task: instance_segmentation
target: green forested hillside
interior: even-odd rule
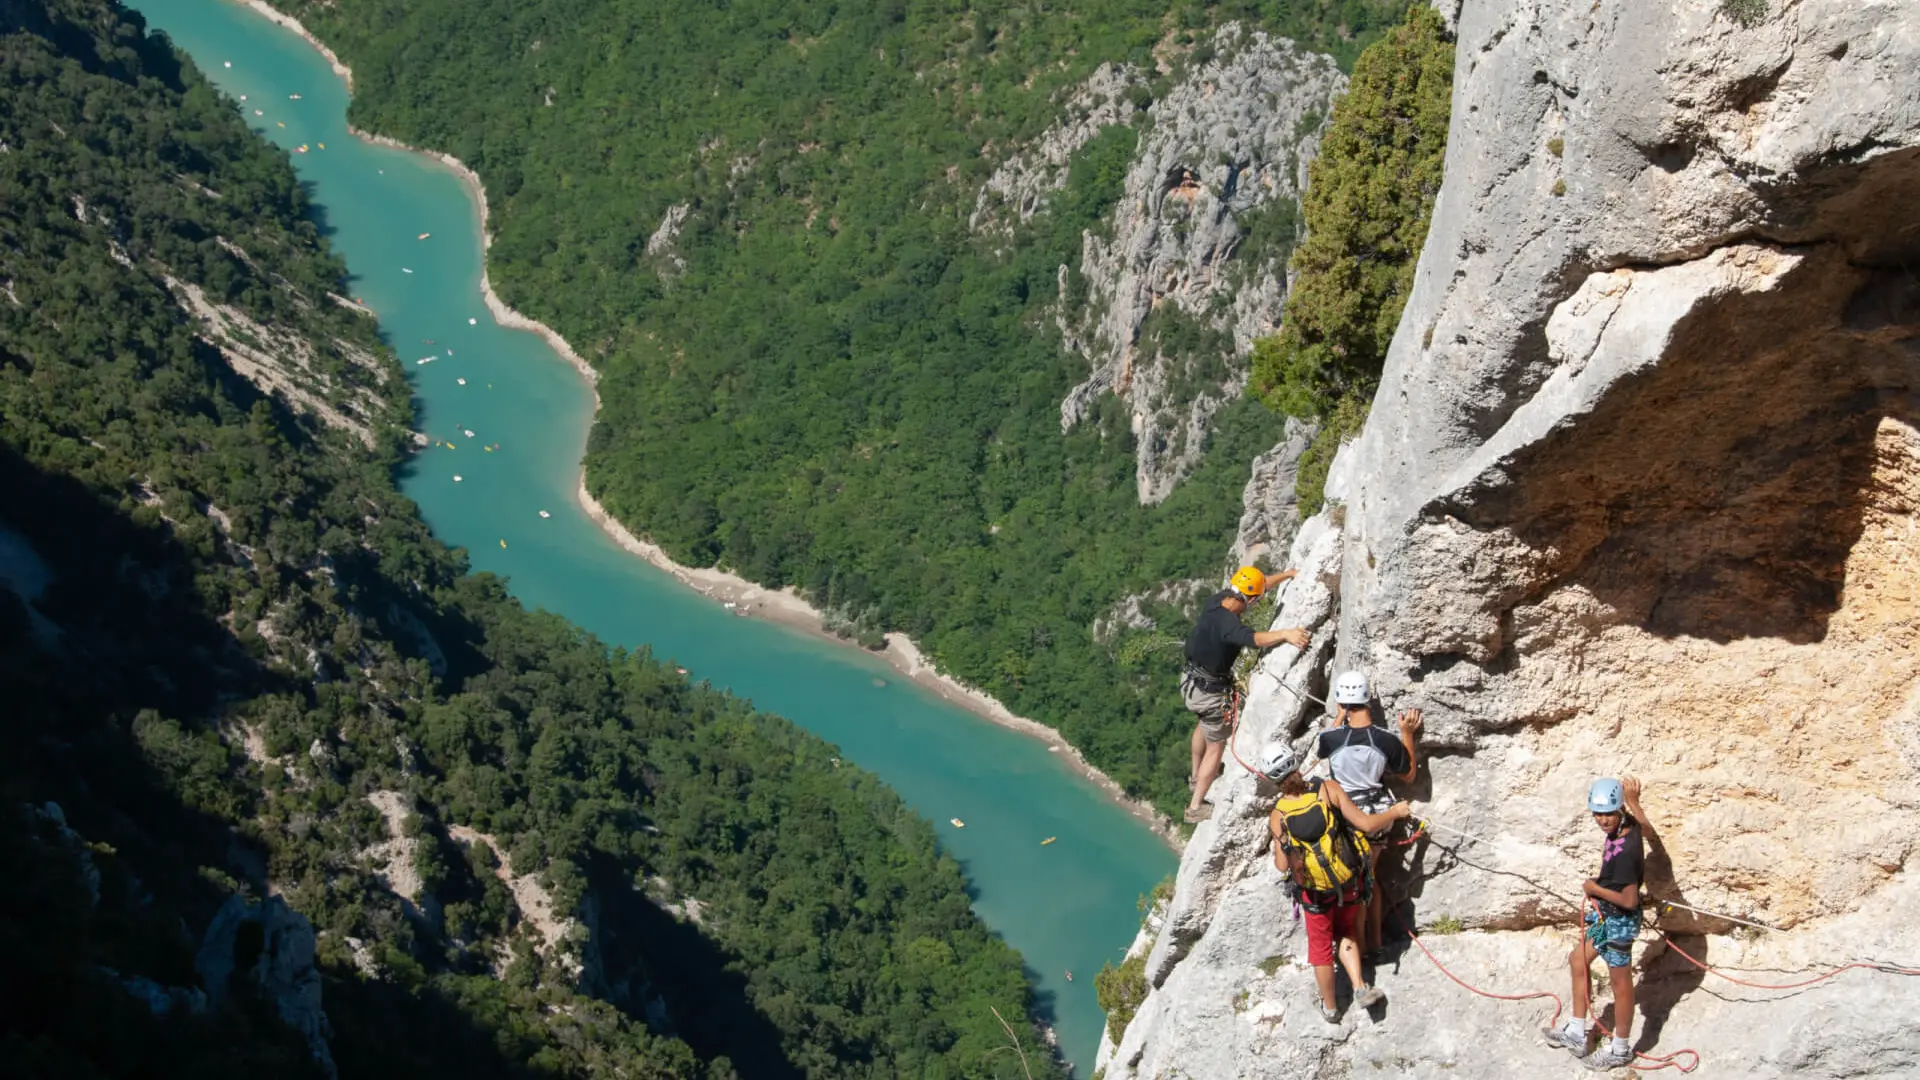
[[[345,273],[317,236],[286,158],[253,136],[192,67],[106,0],[0,3],[0,685],[0,1076],[317,1076],[307,1044],[245,978],[205,1012],[188,1007],[201,931],[229,896],[281,895],[315,927],[332,1054],[341,1076],[995,1077],[1025,1076],[994,1009],[1019,1033],[1034,1075],[1060,1075],[1033,1038],[1019,960],[972,917],[958,868],[893,793],[787,723],[679,678],[644,654],[614,653],[559,619],[529,614],[433,539],[390,479],[407,416],[398,369],[368,321],[327,299]],[[267,356],[309,403],[300,410],[242,378],[184,309],[193,290],[254,324],[223,343]],[[551,895],[564,940],[550,941],[495,871],[507,867]],[[321,405],[364,423],[373,444],[312,419]],[[132,991],[181,990],[164,1018]],[[240,935],[233,948],[242,969],[263,944]]]
[[[1060,266],[1078,262],[1082,230],[1097,225],[1119,195],[1131,140],[1094,139],[1075,162],[1069,189],[1004,251],[993,251],[966,230],[976,191],[998,161],[1052,120],[1061,94],[1106,60],[1176,71],[1221,20],[1240,17],[1349,57],[1405,6],[1404,0],[1307,0],[1278,4],[1089,0],[1065,6],[1001,0],[777,0],[641,5],[564,0],[478,0],[453,6],[415,0],[280,0],[355,68],[358,125],[455,154],[476,167],[493,197],[492,273],[509,302],[560,330],[602,370],[603,411],[588,448],[588,485],[612,511],[685,562],[724,564],[762,583],[798,585],[873,641],[883,629],[909,632],[947,669],[1060,730],[1127,788],[1173,809],[1185,800],[1186,749],[1171,670],[1120,667],[1090,628],[1121,597],[1171,579],[1211,574],[1233,536],[1248,460],[1277,441],[1279,421],[1249,401],[1221,413],[1206,462],[1161,506],[1136,504],[1133,435],[1120,405],[1063,437],[1058,403],[1086,369],[1062,351],[1051,317]],[[649,255],[647,242],[674,206],[688,210],[677,240]],[[1172,78],[1163,74],[1133,96],[1142,109]]]

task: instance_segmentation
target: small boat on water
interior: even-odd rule
[[[457,483],[462,482],[463,478],[460,474],[455,474],[453,477],[453,481]]]
[[[1064,972],[1066,981],[1071,982],[1073,981],[1073,974],[1069,969]]]
[[[325,145],[322,141],[322,143],[317,143],[318,149],[323,150],[325,149]]]
[[[1044,846],[1052,844],[1056,841],[1057,837],[1051,836],[1046,838],[1041,842],[1041,846]]]
[[[461,386],[467,385],[467,381],[463,378],[457,378],[457,384]]]
[[[253,112],[255,116],[263,116],[262,110],[256,109]]]
[[[470,317],[469,320],[469,325],[477,325],[477,319]]]
[[[470,429],[463,429],[463,433],[465,437],[470,438],[474,437],[474,432]]]
[[[508,546],[507,542],[503,538],[499,541],[501,549],[506,549]]]
[[[297,93],[289,93],[289,100],[301,100],[302,96]]]
[[[957,828],[965,828],[965,822],[955,816],[954,818],[950,818],[950,823]]]
[[[228,61],[224,61],[223,64],[224,67],[229,69],[233,66],[230,60]]]
[[[676,667],[676,672],[680,675],[684,676],[689,673],[687,668],[683,667]]]
[[[548,510],[543,509],[538,512],[540,517],[544,519],[550,518],[550,514]]]
[[[276,122],[276,126],[280,128],[285,128],[284,122]]]
[[[430,356],[421,358],[416,361],[417,365],[423,366],[434,361],[437,357]]]
[[[410,275],[415,272],[410,268],[402,267],[403,272]]]
[[[430,237],[430,232],[423,232],[417,235],[417,240],[424,240]]]
[[[304,154],[308,152],[308,145],[303,144],[296,148],[296,152]]]

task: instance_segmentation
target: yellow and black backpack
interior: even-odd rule
[[[1273,833],[1286,855],[1298,901],[1310,912],[1321,913],[1338,903],[1340,898],[1359,884],[1363,901],[1371,884],[1367,877],[1370,846],[1365,836],[1353,828],[1317,788],[1302,795],[1280,798],[1269,817]]]

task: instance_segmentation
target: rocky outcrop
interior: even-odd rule
[[[577,921],[559,908],[552,894],[535,871],[515,873],[510,856],[495,837],[466,826],[448,827],[448,836],[464,848],[483,842],[495,853],[494,875],[510,892],[537,951],[561,968],[569,980],[578,978],[582,972],[581,943],[586,934]],[[505,946],[496,966],[504,970],[507,957]]]
[[[1300,462],[1318,428],[1313,422],[1287,417],[1283,441],[1254,460],[1243,494],[1243,511],[1228,561],[1235,565],[1255,562],[1264,556],[1272,561],[1281,559],[1288,550],[1300,522],[1295,491]]]
[[[647,240],[644,249],[644,255],[656,260],[660,274],[664,277],[672,277],[685,270],[686,262],[677,249],[678,238],[690,212],[689,204],[682,203],[670,206],[663,216],[660,224]]]
[[[327,425],[349,431],[367,446],[373,446],[373,429],[382,401],[371,388],[343,384],[324,373],[309,339],[293,329],[263,324],[236,306],[212,302],[200,285],[167,275],[163,278],[182,308],[208,343],[216,347],[232,369],[265,394],[278,396],[296,410],[310,414]],[[362,368],[371,365],[366,353],[349,345],[348,361]]]
[[[224,903],[208,926],[194,963],[212,1007],[218,1008],[232,991],[234,978],[247,977],[264,1000],[272,1004],[281,1019],[305,1037],[316,1061],[329,1078],[337,1074],[329,1044],[331,1030],[322,1007],[322,980],[315,961],[316,941],[312,925],[277,896],[255,904],[236,894]]]
[[[1091,373],[1061,404],[1063,429],[1089,416],[1103,394],[1115,393],[1127,402],[1138,443],[1136,478],[1140,500],[1149,504],[1165,498],[1199,459],[1212,415],[1243,391],[1246,375],[1244,361],[1254,339],[1273,332],[1279,319],[1297,199],[1323,123],[1346,81],[1329,57],[1300,50],[1290,42],[1228,23],[1208,43],[1212,58],[1191,65],[1180,82],[1148,109],[1147,122],[1109,228],[1086,234],[1078,274],[1086,280],[1085,300],[1075,303],[1070,287],[1062,320],[1065,341],[1090,361]],[[1085,139],[1094,113],[1074,117],[1063,129]],[[1073,145],[1064,135],[1042,145]]]
[[[974,232],[1005,234],[1045,208],[1049,195],[1067,185],[1072,157],[1104,129],[1130,122],[1135,109],[1129,94],[1144,81],[1134,65],[1103,64],[1061,104],[1061,117],[1028,148],[1008,156],[983,185],[968,223]]]
[[[1567,992],[1564,953],[1595,847],[1581,797],[1593,775],[1637,773],[1661,842],[1646,882],[1650,896],[1779,928],[1763,930],[1671,907],[1636,948],[1641,1049],[1695,1048],[1720,1075],[1837,1077],[1920,1072],[1920,997],[1911,978],[1855,970],[1796,994],[1736,988],[1689,965],[1672,946],[1755,981],[1787,983],[1859,958],[1920,966],[1908,925],[1919,912],[1920,736],[1920,304],[1920,95],[1908,74],[1920,63],[1920,21],[1910,7],[1806,0],[1745,28],[1707,4],[1655,10],[1468,0],[1462,7],[1446,182],[1366,432],[1337,459],[1327,490],[1336,507],[1303,525],[1291,555],[1305,570],[1278,621],[1312,626],[1332,665],[1283,649],[1254,681],[1240,735],[1243,748],[1304,733],[1323,711],[1280,687],[1283,679],[1310,691],[1330,668],[1365,667],[1388,706],[1426,710],[1429,760],[1411,794],[1441,827],[1386,884],[1436,955],[1468,982],[1502,993]],[[1191,845],[1147,972],[1153,990],[1108,1061],[1107,1076],[1508,1075],[1569,1067],[1532,1036],[1546,1007],[1467,996],[1415,950],[1378,969],[1389,1005],[1330,1027],[1314,1011],[1298,933],[1265,846],[1263,785],[1232,765]]]

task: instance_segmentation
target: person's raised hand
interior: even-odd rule
[[[1403,712],[1400,718],[1400,730],[1411,737],[1417,737],[1423,727],[1423,715],[1421,709],[1415,708]]]
[[[1409,819],[1413,816],[1410,802],[1405,801],[1401,801],[1394,804],[1392,808],[1395,818],[1401,820]]]
[[[1296,627],[1283,629],[1276,632],[1281,636],[1283,642],[1303,650],[1307,647],[1311,639],[1309,632],[1303,628]]]
[[[1642,789],[1642,785],[1638,778],[1630,775],[1622,777],[1623,800],[1632,816],[1643,824],[1645,823],[1645,816],[1640,807],[1640,796]]]
[[[1270,576],[1268,580],[1270,584],[1278,584],[1287,582],[1297,577],[1299,572],[1297,569],[1287,569]]]

